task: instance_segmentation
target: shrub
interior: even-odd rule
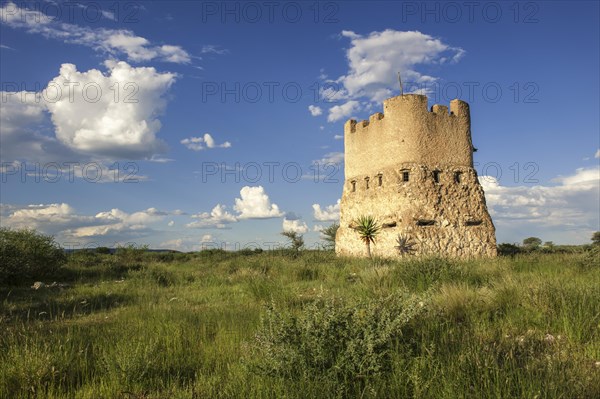
[[[320,378],[341,383],[350,383],[388,372],[391,368],[391,353],[394,342],[402,333],[402,327],[425,309],[423,298],[400,293],[395,294],[385,298],[350,304],[342,303],[335,299],[319,300],[305,306],[299,315],[278,311],[273,303],[268,309],[261,323],[252,352],[251,363],[253,370],[261,374],[291,378]]]
[[[155,267],[150,270],[150,274],[151,278],[158,286],[165,287],[169,287],[178,283],[179,283],[179,276],[175,273],[163,267]]]
[[[89,267],[97,265],[100,262],[101,256],[99,253],[93,250],[81,250],[72,252],[68,256],[70,265],[71,264],[85,267]]]
[[[498,251],[498,255],[503,256],[513,256],[523,251],[521,249],[519,246],[513,244],[507,243],[501,243],[503,244],[499,244],[497,249]]]
[[[110,248],[106,247],[97,247],[96,249],[96,253],[101,254],[111,254],[111,252]]]
[[[334,223],[329,226],[325,228],[321,231],[321,237],[325,242],[326,243],[324,247],[331,250],[335,250],[335,245],[336,235],[339,228],[339,223]]]
[[[243,256],[250,256],[260,253],[255,250],[257,249],[249,248],[243,248],[238,251],[237,252],[238,255]]]
[[[579,258],[578,264],[580,268],[586,270],[590,270],[595,268],[600,270],[600,245],[595,245],[584,253],[580,255],[580,260]]]
[[[166,252],[146,252],[144,256],[147,261],[151,261],[165,263],[170,263],[176,260],[176,254],[172,252],[168,251],[169,252],[165,251]]]
[[[540,238],[536,237],[529,237],[523,240],[523,246],[526,250],[531,251],[537,250],[540,246],[542,244],[542,240]]]
[[[145,255],[147,251],[147,246],[142,246],[138,247],[132,244],[127,246],[117,248],[115,253],[118,263],[123,267],[130,269],[141,269],[144,265]]]
[[[302,235],[295,231],[288,230],[290,231],[284,231],[280,234],[284,236],[290,241],[290,245],[289,250],[291,250],[292,256],[295,257],[299,256],[299,252],[304,248],[305,243]]]
[[[305,266],[298,268],[296,272],[296,278],[299,280],[305,281],[309,281],[316,280],[317,279],[319,275],[319,271],[317,267],[305,265]]]
[[[16,283],[28,280],[40,279],[51,275],[57,272],[60,267],[66,262],[67,258],[62,248],[55,242],[53,237],[48,235],[44,235],[33,230],[13,230],[5,228],[0,228],[0,283]]]
[[[394,270],[395,277],[402,281],[407,286],[422,291],[427,289],[433,284],[440,281],[449,281],[458,280],[464,277],[464,270],[460,267],[460,263],[448,259],[440,258],[420,258],[400,263],[398,267]]]

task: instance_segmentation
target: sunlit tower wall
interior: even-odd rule
[[[496,256],[495,228],[487,209],[483,190],[473,166],[473,151],[469,104],[460,100],[452,100],[449,107],[435,104],[428,110],[428,99],[425,95],[408,94],[384,100],[383,113],[375,113],[365,121],[348,120],[344,127],[345,165],[345,180],[341,202],[340,225],[336,238],[336,254],[348,256],[366,256],[366,246],[352,226],[358,216],[373,216],[382,228],[370,249],[375,257],[400,257],[398,238],[402,237],[411,244],[409,253],[415,255],[433,255],[462,258]]]

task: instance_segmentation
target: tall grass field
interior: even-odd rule
[[[493,259],[465,261],[408,258],[398,261],[338,258],[330,251],[274,252],[241,252],[207,251],[186,254],[158,253],[130,250],[115,254],[75,253],[68,255],[67,263],[38,289],[31,288],[33,280],[0,287],[0,398],[489,398],[600,398],[600,269],[597,252],[566,254],[524,254]]]

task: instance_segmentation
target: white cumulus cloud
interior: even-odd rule
[[[314,219],[318,221],[335,221],[339,220],[340,214],[340,205],[341,201],[339,198],[335,205],[327,205],[324,209],[318,204],[312,204]]]
[[[59,40],[63,42],[81,45],[115,56],[125,54],[130,61],[137,62],[156,60],[184,64],[189,63],[192,57],[188,52],[178,45],[160,45],[152,44],[148,39],[136,35],[131,30],[121,29],[95,28],[62,22],[57,18],[45,14],[37,10],[21,7],[12,2],[8,2],[0,8],[0,22],[14,29],[22,29],[31,34],[38,34],[50,39]],[[104,13],[105,17],[109,18],[109,14]]]
[[[497,228],[498,241],[518,242],[527,236],[537,236],[544,240],[550,240],[563,243],[575,243],[588,242],[591,232],[600,230],[600,222],[598,208],[600,201],[600,167],[577,169],[574,174],[558,177],[553,180],[558,185],[550,186],[539,185],[531,186],[503,186],[493,177],[483,176],[479,178],[484,189],[489,211]]]
[[[290,231],[295,232],[299,234],[303,234],[308,232],[308,228],[307,224],[303,221],[299,219],[294,219],[290,220],[286,218],[283,218],[282,227],[283,231]]]
[[[226,205],[217,204],[211,211],[210,213],[204,212],[190,216],[198,220],[187,224],[186,227],[203,229],[216,228],[221,229],[226,228],[228,224],[234,223],[238,221],[237,217],[226,210]]]
[[[334,122],[349,116],[354,112],[362,108],[368,108],[369,102],[377,104],[399,92],[397,75],[400,71],[406,92],[417,91],[424,85],[434,83],[438,78],[420,73],[416,68],[422,65],[439,64],[458,61],[465,53],[463,49],[445,44],[439,39],[417,31],[400,31],[388,29],[380,32],[372,32],[367,35],[358,34],[352,31],[343,31],[340,36],[350,39],[350,46],[346,53],[348,64],[348,72],[332,82],[340,85],[340,89],[332,93],[322,92],[324,98],[337,101],[346,100],[344,104],[334,106],[329,109],[328,122]]]
[[[107,74],[95,69],[80,72],[74,64],[63,64],[57,77],[51,80],[41,93],[25,92],[1,92],[3,100],[0,133],[3,140],[2,155],[34,161],[54,156],[53,161],[96,158],[105,159],[151,159],[167,150],[165,143],[156,136],[162,125],[157,116],[164,110],[166,103],[164,96],[176,79],[173,73],[160,73],[151,67],[133,67],[124,62],[107,61]],[[54,129],[54,136],[45,135],[38,132],[43,118],[46,113],[50,116]],[[78,153],[82,158],[75,158]]]
[[[322,114],[322,109],[318,106],[313,105],[309,105],[308,108],[308,109],[312,116],[318,116]]]
[[[331,153],[326,153],[323,158],[315,162],[320,165],[337,164],[335,165],[341,164],[344,160],[344,153],[342,152],[329,152]]]
[[[251,187],[249,186],[245,186],[240,191],[240,198],[236,198],[234,208],[239,214],[239,219],[259,219],[279,217],[283,216],[283,213],[276,204],[272,204],[267,194],[262,186]]]
[[[96,225],[80,227],[63,232],[67,235],[78,238],[87,238],[107,236],[113,234],[146,233],[150,231],[148,224],[163,220],[169,213],[160,211],[155,208],[150,208],[146,210],[132,213],[128,213],[116,208],[109,211],[101,212],[95,215],[94,218]]]
[[[355,112],[360,109],[360,103],[355,100],[351,100],[341,105],[336,105],[330,108],[328,118],[328,122],[335,122],[341,119],[351,116]]]
[[[74,245],[73,239],[87,240],[102,237],[108,241],[131,237],[137,237],[148,234],[153,231],[149,225],[160,221],[172,213],[159,210],[155,208],[149,208],[145,210],[129,213],[116,208],[93,215],[86,215],[78,214],[74,208],[66,203],[56,203],[52,204],[34,204],[22,206],[5,204],[0,205],[1,225],[5,227],[17,228],[33,228],[47,234],[54,234]]]
[[[231,148],[231,143],[227,141],[221,144],[216,144],[213,138],[210,134],[206,133],[203,137],[191,137],[181,140],[181,144],[182,144],[187,148],[194,151],[200,151],[206,148],[210,149],[215,148]]]
[[[135,68],[124,62],[107,62],[110,69],[108,76],[95,69],[80,73],[74,64],[63,64],[60,70],[60,74],[49,83],[49,90],[52,85],[65,88],[68,82],[76,82],[83,87],[90,85],[97,88],[99,101],[87,101],[83,96],[75,96],[75,101],[71,102],[68,96],[62,96],[57,102],[47,102],[47,106],[56,130],[56,137],[65,145],[78,151],[116,158],[128,158],[133,159],[148,158],[157,153],[164,152],[166,145],[155,136],[162,126],[156,117],[165,107],[164,95],[175,80],[175,75],[170,73],[160,73],[151,67],[141,67]],[[111,89],[115,85],[120,85],[124,91],[129,87],[128,93],[135,93],[130,100],[124,95],[116,102]]]
[[[55,233],[65,228],[77,226],[94,222],[93,217],[77,215],[73,207],[66,203],[54,203],[52,204],[33,204],[24,206],[2,205],[2,225],[8,227],[20,229],[25,228],[34,228],[38,230],[50,233]]]

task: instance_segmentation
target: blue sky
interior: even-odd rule
[[[403,2],[381,1],[314,2],[195,2],[191,1],[81,2],[40,1],[36,2],[2,2],[0,26],[2,100],[0,104],[1,214],[3,226],[34,227],[56,236],[63,245],[77,247],[131,242],[187,251],[209,246],[232,248],[258,244],[264,248],[284,242],[278,232],[291,228],[303,234],[310,247],[319,241],[319,229],[338,219],[343,179],[343,124],[350,116],[361,120],[382,109],[381,100],[399,93],[395,73],[402,70],[406,90],[427,93],[431,103],[446,104],[456,96],[470,103],[475,160],[500,242],[518,242],[531,235],[559,243],[584,243],[599,227],[599,69],[599,5],[594,1],[494,2]]]

